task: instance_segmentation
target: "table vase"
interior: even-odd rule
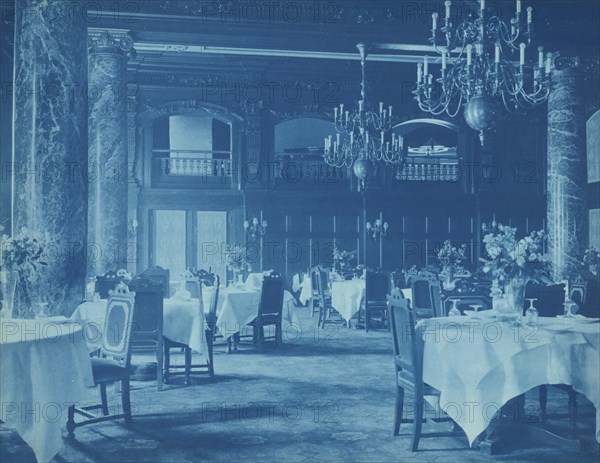
[[[504,304],[502,305],[498,314],[498,319],[501,321],[514,322],[518,322],[522,314],[525,300],[525,290],[527,282],[527,279],[521,278],[513,278],[505,285],[504,292]]]

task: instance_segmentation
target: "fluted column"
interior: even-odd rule
[[[37,271],[30,285],[29,298],[22,292],[21,315],[31,315],[31,301],[40,298],[48,299],[48,312],[70,314],[83,297],[85,280],[85,242],[87,211],[85,172],[87,165],[87,110],[85,92],[87,61],[86,39],[85,8],[83,3],[70,0],[21,0],[16,3],[15,34],[15,100],[13,118],[14,202],[12,208],[13,232],[18,233],[22,227],[47,236],[45,256],[48,265]]]
[[[127,267],[128,245],[128,126],[127,111],[128,95],[126,78],[128,54],[132,51],[133,41],[126,31],[112,30],[91,30],[89,34],[89,82],[88,89],[89,99],[88,160],[90,173],[88,203],[88,276],[100,275],[109,270]]]
[[[579,93],[581,86],[581,74],[577,59],[558,58],[555,63],[556,67],[553,73],[553,85],[548,102],[548,123],[547,152],[548,164],[547,187],[547,215],[549,242],[553,280],[559,281],[568,277],[577,267],[580,254],[580,248],[584,243],[584,236],[586,224],[586,199],[585,195],[586,175],[586,163],[584,146],[585,132],[583,108]]]

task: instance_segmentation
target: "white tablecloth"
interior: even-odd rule
[[[264,276],[265,275],[261,272],[259,273],[250,273],[247,278],[245,282],[245,288],[250,290],[254,289],[259,291],[262,287],[262,283]]]
[[[63,448],[62,429],[67,420],[66,412],[69,404],[80,403],[86,400],[86,388],[94,385],[90,359],[81,327],[73,323],[60,323],[51,319],[43,320],[11,320],[0,320],[0,419],[8,426],[15,429],[23,439],[33,450],[38,462],[48,462]]]
[[[420,325],[424,341],[423,380],[440,391],[440,405],[464,430],[471,444],[478,435],[485,430],[497,410],[511,399],[537,386],[548,384],[567,384],[586,396],[596,406],[596,437],[600,442],[600,388],[598,372],[600,327],[599,323],[586,324],[552,318],[541,318],[539,328],[513,327],[482,314],[481,320],[471,320],[466,317],[441,318],[424,320]]]
[[[338,311],[347,322],[360,310],[361,304],[365,291],[365,279],[351,279],[353,280],[335,281],[331,282],[331,306]]]
[[[219,299],[217,305],[217,327],[223,336],[228,337],[240,331],[242,327],[246,325],[256,318],[260,301],[261,290],[248,290],[245,286],[241,287],[231,286],[226,288],[221,288],[219,292]],[[295,311],[294,297],[288,290],[284,291],[282,319],[293,324],[299,324],[298,314]],[[210,287],[206,287],[203,292],[205,306],[206,308],[210,297]]]
[[[301,292],[299,297],[299,301],[304,305],[312,298],[313,287],[312,289],[312,280],[310,274],[306,273],[302,281],[301,286]]]
[[[163,335],[170,340],[188,345],[195,351],[201,354],[206,353],[205,318],[201,310],[197,299],[183,300],[176,295],[163,301]],[[84,326],[86,338],[91,351],[99,348],[102,340],[102,331],[107,309],[107,299],[98,301],[87,301],[79,305],[71,317],[71,320],[79,322]],[[206,305],[209,301],[205,295],[203,299]]]

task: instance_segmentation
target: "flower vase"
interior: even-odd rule
[[[455,289],[456,285],[456,283],[454,279],[454,272],[452,268],[451,267],[447,267],[442,271],[444,271],[445,277],[443,283],[443,289],[447,291],[451,291]]]
[[[18,271],[5,271],[0,272],[1,285],[0,285],[2,293],[2,309],[0,312],[0,317],[5,318],[12,318],[14,309],[16,288],[19,277]]]
[[[515,324],[519,320],[523,312],[525,297],[525,291],[527,280],[523,278],[514,278],[505,286],[504,293],[504,297],[505,303],[502,311],[499,313],[498,318],[502,321],[514,322]]]
[[[235,284],[238,286],[243,286],[244,284],[244,277],[243,272],[238,272],[236,275],[236,276]]]

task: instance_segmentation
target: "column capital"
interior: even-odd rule
[[[107,53],[122,54],[128,57],[133,57],[135,54],[134,41],[128,30],[121,29],[88,28],[88,45],[90,53]]]

